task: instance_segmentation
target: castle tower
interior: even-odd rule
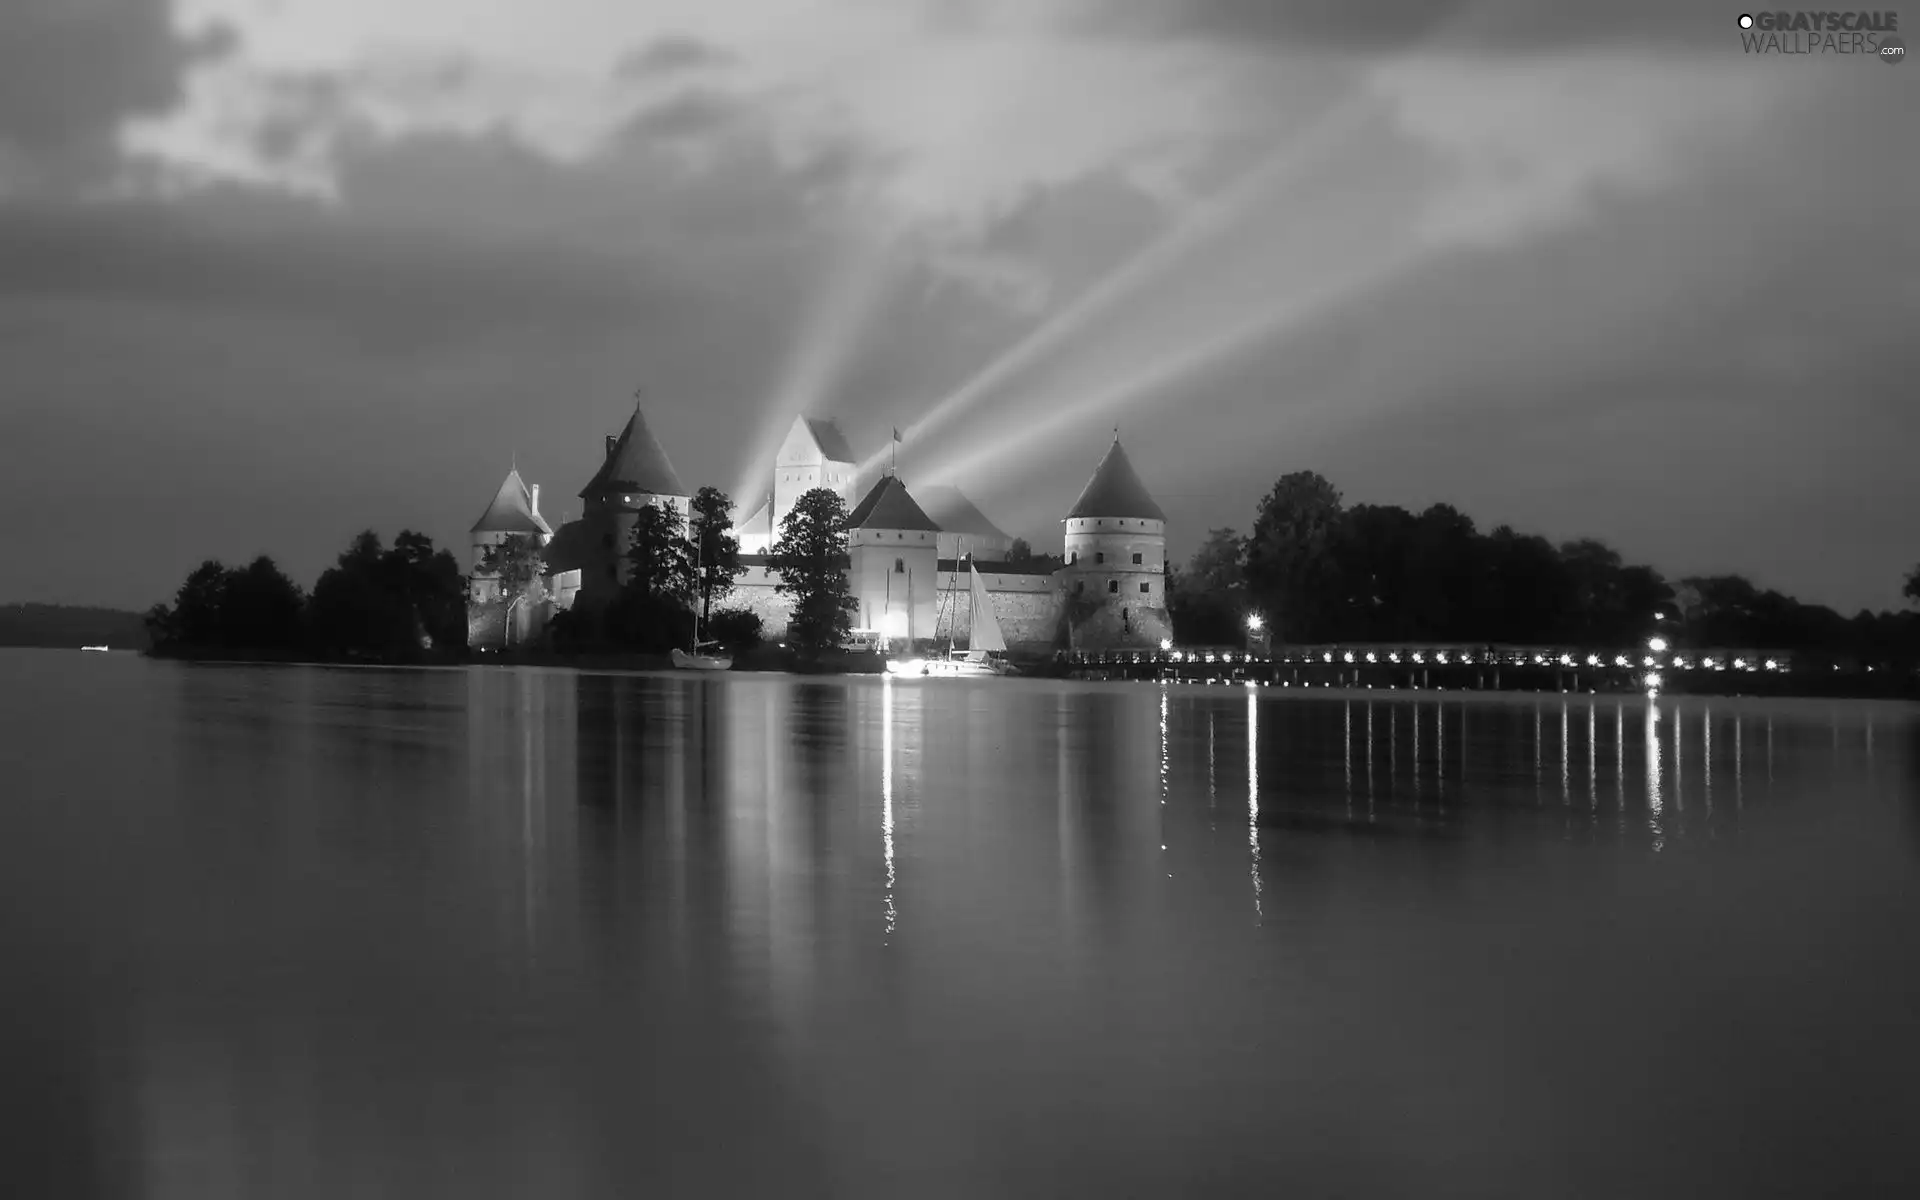
[[[1073,646],[1085,649],[1153,647],[1172,634],[1166,603],[1165,515],[1145,488],[1115,434],[1115,440],[1063,522],[1067,564],[1059,574],[1069,612],[1077,602],[1092,610],[1073,624]]]
[[[607,437],[605,461],[582,491],[584,534],[580,598],[591,606],[608,602],[628,579],[631,569],[626,557],[636,514],[643,506],[660,505],[675,509],[684,521],[690,510],[691,494],[686,491],[663,449],[648,427],[638,402],[621,434]]]
[[[853,616],[855,628],[878,631],[886,636],[924,642],[933,638],[938,614],[939,578],[938,553],[939,526],[925,513],[898,478],[891,474],[881,477],[849,515],[849,584],[860,606]]]
[[[542,547],[551,539],[553,531],[538,511],[539,485],[525,485],[515,469],[511,469],[491,503],[470,531],[471,568],[469,594],[471,601],[482,603],[497,598],[498,582],[485,570],[484,563],[488,548],[501,543],[510,535],[531,534]]]
[[[834,421],[824,418],[798,416],[777,453],[767,494],[736,527],[743,553],[767,553],[780,536],[781,525],[801,495],[810,490],[825,487],[835,491],[850,508],[855,504],[857,463],[845,436]]]

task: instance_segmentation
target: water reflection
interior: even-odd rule
[[[16,1134],[8,1182],[19,1195],[225,1195],[1042,1194],[1189,1190],[1194,1170],[1305,1178],[1310,1190],[1554,1194],[1572,1171],[1610,1195],[1657,1177],[1681,1194],[1821,1191],[1820,1172],[1751,1153],[1756,1138],[1908,1181],[1896,1113],[1912,1099],[1913,861],[1920,844],[1920,729],[1907,709],[1540,697],[1300,697],[1266,689],[572,674],[568,672],[217,672],[135,662],[113,688],[64,689],[59,675],[24,681],[4,717],[36,753],[0,746],[24,801],[0,806],[0,944],[13,979],[2,1115]],[[108,716],[125,731],[113,755],[61,729]],[[1558,716],[1561,806],[1544,805],[1547,727]],[[1781,1077],[1834,1081],[1822,1090],[1777,1087]],[[1233,814],[1245,754],[1246,826]]]

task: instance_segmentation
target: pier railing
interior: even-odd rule
[[[1917,678],[1911,665],[1876,664],[1753,648],[1675,649],[1656,652],[1647,647],[1598,649],[1559,645],[1341,643],[1277,646],[1265,651],[1223,646],[1173,647],[1157,650],[1062,651],[1056,658],[1068,675],[1085,678],[1162,679],[1185,682],[1239,682],[1308,687],[1590,691],[1826,692],[1843,681],[1880,673],[1874,690],[1912,690]]]

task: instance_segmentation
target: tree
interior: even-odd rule
[[[1331,548],[1343,510],[1341,494],[1328,480],[1314,472],[1302,471],[1283,476],[1261,502],[1248,547],[1245,572],[1253,600],[1268,610],[1268,618],[1293,642],[1324,636],[1333,602],[1340,589]]]
[[[846,506],[837,494],[829,489],[817,488],[800,495],[792,511],[783,519],[781,537],[773,549],[771,566],[782,578],[775,591],[793,597],[793,615],[790,622],[791,638],[805,651],[814,654],[842,643],[850,632],[857,601],[851,594],[846,572],[848,545]]]
[[[702,486],[692,500],[691,532],[696,548],[697,587],[702,626],[710,625],[713,602],[730,595],[735,582],[747,570],[739,561],[739,542],[733,531],[732,511],[735,505],[726,494],[711,486]]]
[[[637,511],[630,537],[627,558],[631,568],[627,588],[637,598],[650,604],[664,602],[684,607],[689,606],[696,590],[691,545],[687,539],[685,522],[676,509],[664,504],[646,504]]]
[[[224,579],[221,603],[221,642],[236,649],[288,651],[301,646],[306,598],[300,588],[280,570],[271,558],[262,554],[246,567],[229,571]]]
[[[496,580],[501,599],[511,607],[515,602],[528,598],[537,591],[543,565],[542,549],[535,534],[514,533],[505,535],[500,542],[487,546],[483,552],[481,572]]]
[[[1245,592],[1248,540],[1229,527],[1212,529],[1192,558],[1184,581],[1195,590],[1239,597]]]
[[[191,572],[176,595],[174,606],[156,605],[144,619],[156,648],[217,648],[252,651],[291,651],[303,645],[306,598],[299,587],[264,554],[243,568],[229,568],[216,560],[208,560]]]
[[[1011,542],[1006,554],[1006,561],[1012,565],[1025,565],[1033,561],[1034,555],[1030,544],[1026,539],[1015,537]]]
[[[411,632],[433,648],[448,649],[466,645],[466,582],[454,557],[448,550],[435,551],[430,536],[404,529],[380,561],[380,573],[387,587],[401,595],[413,619]]]
[[[1920,605],[1920,564],[1916,564],[1912,571],[1906,577],[1902,593],[1904,599]]]

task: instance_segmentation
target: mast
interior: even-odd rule
[[[695,542],[696,555],[695,561],[696,586],[700,589],[701,605],[695,608],[692,653],[698,655],[700,647],[700,633],[701,613],[705,600],[705,583],[701,570],[702,537],[696,535]]]

